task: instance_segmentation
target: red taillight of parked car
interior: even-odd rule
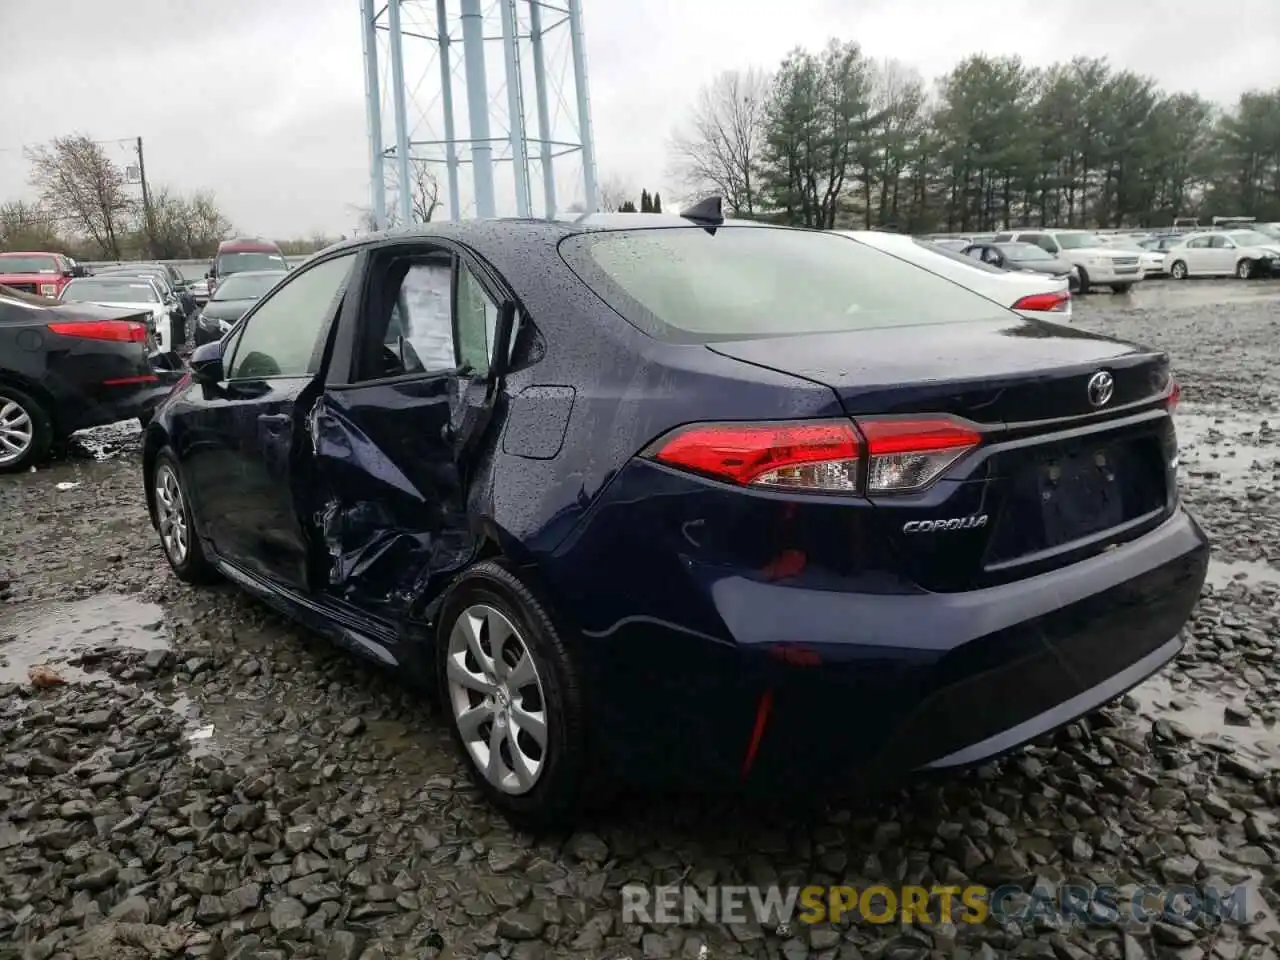
[[[1020,310],[1042,312],[1065,312],[1070,301],[1070,293],[1066,291],[1057,291],[1059,292],[1030,295],[1022,298],[1013,304],[1013,309]]]
[[[52,332],[63,336],[104,341],[135,343],[145,343],[148,330],[144,324],[132,321],[102,321],[70,322],[49,324],[48,329]]]
[[[743,486],[809,492],[877,495],[915,491],[927,486],[982,441],[980,432],[951,417],[888,417],[825,421],[695,424],[679,428],[651,445],[644,455],[658,462]]]
[[[1170,413],[1175,411],[1180,401],[1181,389],[1180,385],[1176,380],[1171,378],[1168,392],[1165,403]]]

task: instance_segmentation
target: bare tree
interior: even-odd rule
[[[231,233],[231,223],[222,213],[213,195],[207,192],[198,192],[189,197],[182,197],[163,185],[151,189],[151,218],[143,226],[147,249],[152,256],[164,259],[175,259],[211,256],[216,252],[217,244]]]
[[[48,212],[37,205],[22,201],[0,204],[0,250],[59,250],[64,246],[55,220]]]
[[[425,160],[414,159],[411,166],[411,176],[412,212],[416,223],[430,223],[439,205],[439,183]]]
[[[673,137],[671,146],[678,178],[694,193],[719,193],[734,215],[753,215],[759,205],[758,167],[765,124],[770,79],[768,74],[754,68],[744,71],[725,71],[700,90],[686,126]]]
[[[617,212],[629,201],[632,191],[622,178],[611,174],[602,180],[599,187],[599,204],[601,212]]]
[[[84,135],[77,134],[56,138],[49,144],[29,150],[27,156],[32,165],[31,182],[39,190],[43,205],[58,218],[92,240],[105,256],[115,260],[120,258],[120,238],[136,204],[129,194],[124,172],[110,160],[102,146]]]

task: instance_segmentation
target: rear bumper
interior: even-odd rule
[[[1108,702],[1167,663],[1181,648],[1180,632],[1199,596],[1209,560],[1209,543],[1195,521],[1181,509],[1157,530],[1107,553],[1041,576],[966,594],[870,594],[808,589],[734,576],[707,579],[708,571],[689,571],[705,584],[726,631],[723,637],[633,615],[587,637],[584,650],[592,676],[602,758],[623,779],[705,786],[878,788],[917,769],[969,765],[1019,746]],[[779,658],[780,645],[790,645],[793,654]]]
[[[152,380],[138,382],[99,385],[77,398],[71,398],[64,405],[64,415],[59,421],[67,432],[138,418],[148,419],[184,373],[181,369],[166,367],[167,355],[153,359]]]

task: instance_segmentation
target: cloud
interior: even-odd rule
[[[148,178],[179,190],[212,189],[239,229],[281,237],[351,230],[353,205],[368,203],[363,67],[357,0],[130,0],[129,4],[60,0],[57,30],[40,43],[13,42],[47,19],[48,0],[0,0],[0,84],[8,104],[24,104],[20,122],[8,124],[0,144],[0,199],[29,192],[22,147],[73,131],[125,142],[111,147],[127,163],[133,137],[144,136]],[[1007,0],[994,8],[942,0],[696,0],[585,0],[584,14],[600,176],[678,194],[667,176],[669,138],[699,86],[721,70],[755,65],[773,67],[794,46],[819,47],[832,37],[856,39],[872,57],[900,59],[932,80],[970,53],[1017,54],[1037,65],[1081,55],[1109,57],[1115,65],[1153,76],[1168,89],[1192,90],[1227,104],[1247,88],[1275,85],[1275,51],[1280,48],[1280,6],[1273,0],[1236,0],[1228,16],[1212,5],[1185,3],[1173,8],[1099,0],[1077,0],[1067,5]],[[415,140],[441,139],[440,125],[417,111],[439,95],[438,66],[421,40],[406,42],[406,72],[417,91],[409,101]],[[494,96],[492,137],[506,135],[501,58],[492,44],[487,61]],[[432,32],[434,3],[412,0],[404,5],[406,28]],[[561,207],[571,202],[578,171],[571,157],[559,162]],[[575,104],[552,96],[556,129],[573,129]],[[567,74],[567,33],[547,48],[554,67]],[[513,195],[510,166],[497,169],[499,202],[507,206]],[[460,117],[466,116],[463,82],[455,61],[455,96]],[[465,203],[470,199],[471,169],[460,169]],[[532,85],[526,84],[527,113],[534,115]],[[385,140],[392,142],[388,96]],[[531,174],[540,196],[540,173]]]

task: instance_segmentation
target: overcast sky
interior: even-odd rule
[[[358,0],[58,0],[52,21],[49,0],[0,0],[0,195],[1,200],[30,193],[22,147],[65,133],[82,132],[99,139],[144,137],[147,179],[183,191],[211,189],[239,230],[281,237],[351,231],[355,206],[368,203],[366,127]],[[1078,55],[1108,56],[1114,64],[1154,76],[1170,89],[1190,90],[1227,104],[1246,88],[1280,85],[1280,0],[1138,2],[1134,0],[1001,0],[995,3],[921,0],[583,0],[599,176],[676,194],[679,186],[669,180],[668,140],[700,85],[720,71],[756,65],[771,68],[793,46],[821,47],[829,37],[857,40],[871,57],[900,59],[933,80],[969,53],[1019,54],[1035,65]],[[414,59],[406,72],[423,82],[411,103],[428,103],[438,90],[438,68]],[[409,0],[405,17],[419,22],[435,4]],[[567,65],[566,45],[548,46],[557,69]],[[500,198],[509,197],[510,167],[498,169]],[[490,85],[498,93],[502,61],[490,59]],[[132,143],[108,148],[123,162],[131,162]],[[420,40],[410,57],[427,56]]]

